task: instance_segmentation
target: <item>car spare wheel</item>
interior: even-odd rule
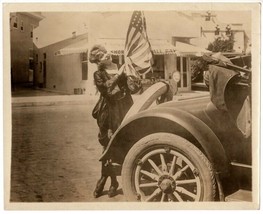
[[[129,151],[124,161],[122,169],[122,183],[124,195],[128,201],[172,201],[176,202],[195,201],[214,201],[216,193],[216,184],[211,163],[201,151],[187,140],[177,135],[166,133],[156,133],[147,136],[138,141]]]

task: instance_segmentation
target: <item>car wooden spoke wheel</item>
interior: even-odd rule
[[[135,169],[135,188],[138,195],[140,195],[143,201],[196,201],[200,200],[201,190],[200,185],[200,179],[197,170],[191,162],[186,157],[179,153],[174,150],[154,149],[144,156],[142,158]]]
[[[127,155],[124,162],[122,170],[123,190],[128,201],[159,202],[178,202],[213,201],[215,197],[216,189],[215,181],[211,164],[202,152],[185,139],[175,135],[167,133],[157,133],[145,137],[138,141],[132,148]]]

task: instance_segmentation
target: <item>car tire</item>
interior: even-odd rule
[[[207,158],[198,148],[182,137],[168,133],[154,133],[156,134],[151,134],[141,139],[132,146],[125,158],[122,169],[122,184],[124,196],[125,196],[127,201],[173,201],[177,202],[184,201],[214,201],[216,196],[216,182],[214,176],[212,165]]]

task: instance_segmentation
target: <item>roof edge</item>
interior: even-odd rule
[[[19,13],[24,14],[33,18],[38,19],[36,20],[40,21],[46,17],[44,16],[39,12],[21,12]]]

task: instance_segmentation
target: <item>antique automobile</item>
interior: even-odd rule
[[[154,85],[142,94],[129,111],[118,130],[114,134],[106,150],[100,159],[109,159],[114,167],[121,174],[123,193],[128,201],[172,201],[176,202],[193,201],[252,201],[252,180],[251,123],[251,77],[251,70],[228,63],[220,63],[209,66],[209,84],[210,96],[192,99],[167,101],[169,95],[178,89],[174,86],[161,82]],[[171,80],[176,80],[176,72]]]

